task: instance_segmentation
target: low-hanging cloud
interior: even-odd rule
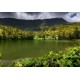
[[[0,12],[0,18],[12,18],[21,19],[30,20],[39,19],[43,19],[56,18],[62,18],[69,22],[80,22],[80,13],[78,12]]]
[[[68,13],[68,14],[64,16],[64,20],[65,19],[69,22],[80,22],[80,12],[70,12],[72,13]]]
[[[60,18],[64,16],[64,15],[68,13],[66,12],[1,12],[0,14],[0,18],[11,18],[24,19],[30,20],[37,19],[41,19],[54,18]]]

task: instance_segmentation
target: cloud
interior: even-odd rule
[[[11,18],[22,19],[31,20],[38,19],[42,19],[55,18],[62,18],[69,22],[80,22],[80,12],[0,12],[0,18]]]
[[[64,20],[65,19],[69,22],[80,22],[80,12],[72,12],[68,13],[68,14],[64,16]]]
[[[24,19],[30,20],[37,19],[42,19],[55,18],[62,18],[65,14],[66,16],[67,12],[0,12],[0,18],[11,18]]]

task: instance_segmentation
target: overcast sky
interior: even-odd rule
[[[62,18],[68,21],[69,22],[80,22],[80,13],[78,12],[0,12],[0,18],[10,18],[23,19],[31,20],[36,19],[42,19],[55,18]]]

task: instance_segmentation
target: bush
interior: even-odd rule
[[[3,67],[3,65],[1,61],[1,52],[0,54],[0,67]]]
[[[51,52],[47,55],[42,57],[36,58],[31,58],[27,59],[26,57],[26,59],[22,59],[16,62],[14,62],[14,65],[11,65],[15,67],[18,66],[23,67],[21,66],[26,67],[80,67],[80,47],[72,47],[74,48],[69,48],[64,52],[60,51],[57,53],[56,53],[52,51],[49,51]]]

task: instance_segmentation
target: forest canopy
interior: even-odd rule
[[[70,24],[64,24],[52,26],[51,27],[49,26],[41,26],[39,31],[28,31],[20,29],[15,27],[3,25],[0,25],[0,38],[1,40],[10,39],[25,39],[29,40],[38,39],[45,39],[43,40],[48,39],[59,40],[68,39],[66,40],[70,39],[68,40],[73,39],[80,39],[80,24],[78,23],[74,23]]]

